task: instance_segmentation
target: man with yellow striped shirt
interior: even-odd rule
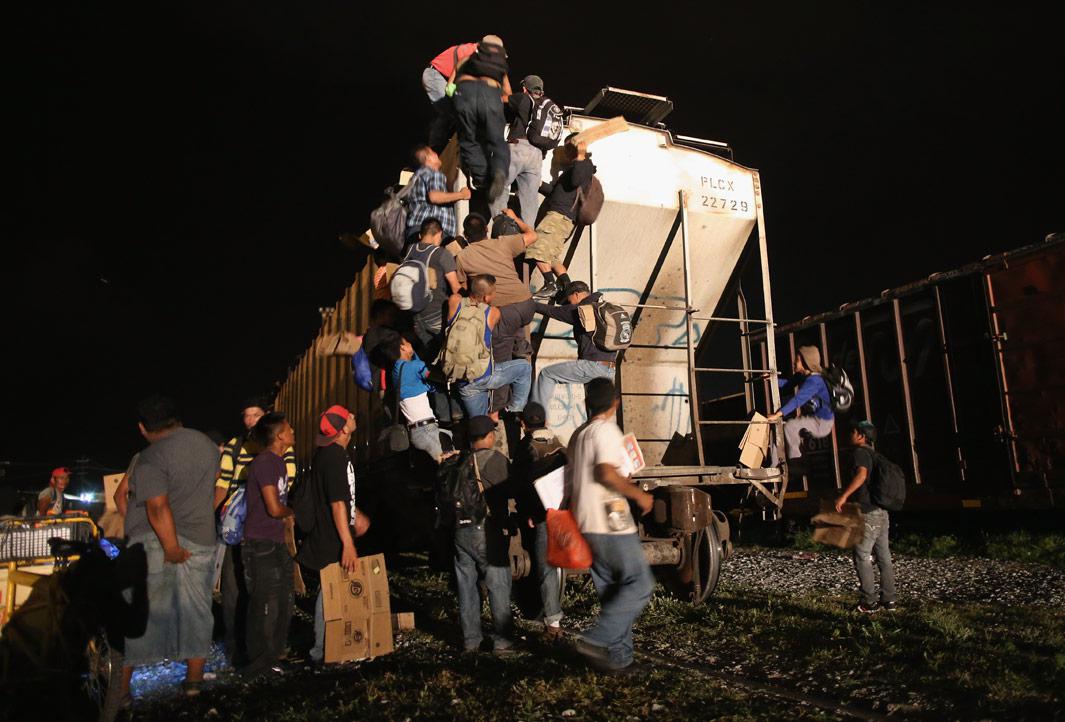
[[[244,631],[248,597],[239,545],[226,546],[220,581],[226,653],[232,665],[242,664],[245,651]],[[241,412],[245,432],[229,440],[223,448],[214,494],[215,509],[219,510],[230,497],[247,479],[247,468],[260,450],[250,437],[250,431],[266,413],[269,403],[258,398],[246,401]],[[289,479],[296,479],[296,461],[294,449],[289,447],[283,457]],[[225,543],[220,538],[218,544]]]

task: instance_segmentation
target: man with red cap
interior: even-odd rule
[[[338,561],[349,573],[356,571],[357,555],[354,539],[365,534],[371,524],[368,519],[355,505],[355,475],[348,449],[356,424],[355,417],[344,406],[332,405],[321,415],[316,440],[317,449],[313,458],[308,493],[313,493],[316,507],[314,523],[298,552],[297,559],[303,565],[319,571]],[[324,643],[325,629],[323,603],[320,589],[315,609],[315,644],[309,653],[313,661],[321,662],[324,657]]]
[[[40,492],[37,502],[37,514],[41,516],[62,514],[66,508],[64,493],[69,483],[70,473],[69,469],[65,467],[58,467],[52,471],[49,485]]]

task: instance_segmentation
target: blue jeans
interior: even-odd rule
[[[585,534],[593,555],[591,574],[602,608],[593,626],[582,637],[587,643],[608,649],[610,666],[619,669],[626,667],[633,662],[632,625],[650,600],[654,584],[650,567],[646,560],[637,534]]]
[[[483,577],[488,590],[489,602],[494,626],[493,645],[494,649],[506,649],[513,645],[513,623],[510,600],[512,574],[509,566],[492,566],[488,564],[484,523],[455,530],[455,565],[460,623],[462,629],[464,649],[473,650],[478,648],[483,638],[481,619],[482,604],[478,583],[479,577]]]
[[[197,544],[179,535],[178,544],[191,553],[191,558],[180,564],[165,563],[163,550],[156,535],[151,533],[140,537],[129,539],[129,545],[142,544],[147,557],[147,591],[148,613],[147,625],[143,636],[126,639],[125,665],[130,667],[156,663],[165,659],[180,660],[206,658],[210,651],[213,628],[212,604],[215,546]],[[133,599],[127,594],[127,603]]]
[[[443,452],[440,437],[440,433],[446,433],[450,438],[451,432],[446,430],[442,432],[437,423],[433,423],[409,429],[411,446],[427,453],[436,462]]]
[[[548,408],[557,384],[583,384],[597,378],[606,378],[613,381],[615,374],[615,368],[594,361],[584,360],[576,360],[553,364],[540,370],[532,394],[532,400]]]
[[[245,538],[241,546],[249,592],[247,615],[247,631],[248,671],[252,673],[263,672],[274,666],[285,653],[288,640],[288,632],[294,603],[293,594],[294,577],[292,558],[285,543],[270,540]]]
[[[540,589],[543,606],[543,618],[545,625],[557,625],[563,617],[560,605],[560,569],[547,563],[547,521],[536,524],[536,530],[535,551],[537,559]]]
[[[509,188],[517,180],[517,190],[520,207],[520,218],[531,227],[534,227],[539,206],[539,190],[542,180],[544,156],[539,149],[532,145],[525,139],[521,139],[514,143],[510,143],[510,163],[504,192],[490,203],[490,211],[492,219],[507,206]]]
[[[469,80],[459,83],[452,99],[458,126],[459,142],[462,168],[479,189],[487,187],[496,174],[505,179],[508,173],[510,164],[510,148],[504,137],[505,119],[500,89],[480,81]]]
[[[476,382],[469,383],[459,388],[458,392],[469,417],[488,414],[491,402],[491,391],[507,385],[512,386],[512,397],[507,409],[516,413],[523,410],[528,400],[531,384],[531,365],[527,359],[512,359],[512,360],[494,364],[492,373]]]
[[[874,554],[880,573],[880,589],[879,600],[884,603],[890,603],[896,600],[895,582],[892,561],[889,546],[889,513],[882,508],[864,514],[865,528],[862,540],[853,550],[854,562],[859,579],[862,601],[867,607],[877,603],[878,599],[871,559]]]

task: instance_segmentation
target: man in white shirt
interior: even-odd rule
[[[609,379],[599,378],[587,383],[585,396],[589,421],[573,435],[569,443],[567,475],[571,489],[570,508],[593,553],[591,573],[602,607],[600,615],[593,626],[583,636],[576,649],[595,667],[603,671],[619,672],[633,663],[632,625],[649,601],[654,585],[651,569],[645,558],[628,502],[633,501],[644,515],[651,512],[654,498],[631,482],[627,472],[628,460],[623,444],[623,434],[614,419],[619,402],[613,383]]]

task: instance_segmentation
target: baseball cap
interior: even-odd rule
[[[344,407],[340,405],[333,405],[322,414],[319,421],[319,432],[316,437],[315,444],[320,447],[329,446],[343,430],[347,422],[353,415]]]
[[[481,415],[470,418],[468,425],[468,431],[471,439],[480,439],[496,429],[496,425],[489,416]]]
[[[530,91],[540,92],[544,91],[543,79],[536,75],[527,75],[522,81],[522,86]]]
[[[528,429],[534,429],[544,428],[546,425],[546,413],[544,407],[540,404],[536,402],[528,402],[522,413],[522,419]]]
[[[60,466],[52,470],[51,477],[53,478],[59,475],[65,475],[69,476],[70,472],[69,468]]]

